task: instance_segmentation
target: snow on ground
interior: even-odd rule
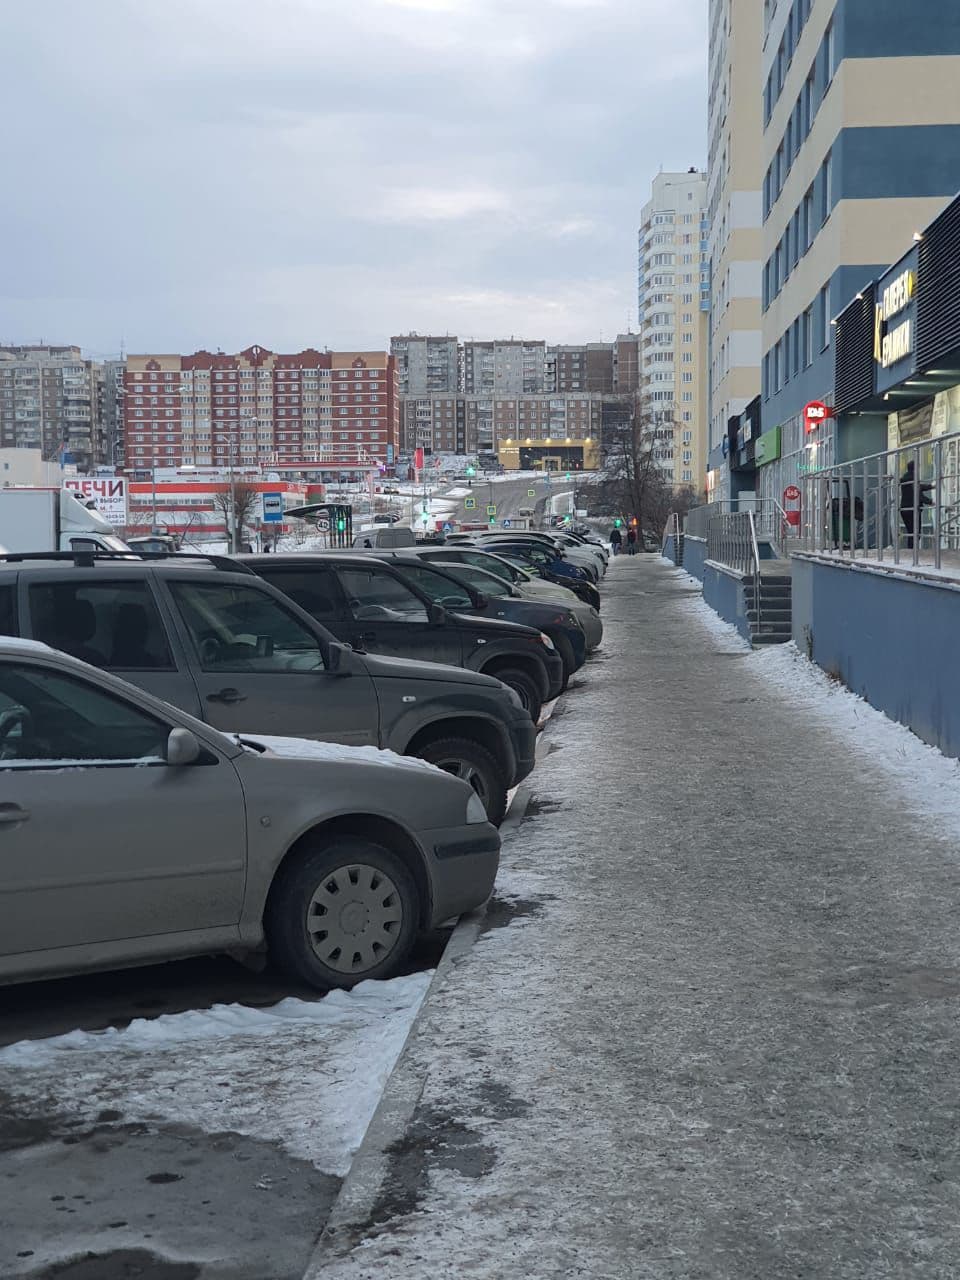
[[[473,491],[471,488],[458,486],[445,491],[443,497],[450,499],[454,498],[458,499],[470,495]]]
[[[241,733],[236,735],[247,742],[260,743],[277,755],[290,758],[393,766],[442,773],[436,766],[417,757],[404,756],[391,751],[369,746],[354,746],[290,737]]]
[[[268,1009],[229,1005],[132,1021],[127,1028],[97,1032],[75,1031],[50,1039],[18,1042],[0,1051],[0,1071],[6,1091],[44,1098],[52,1111],[69,1111],[92,1123],[103,1108],[118,1108],[131,1120],[161,1120],[190,1124],[211,1133],[230,1131],[280,1143],[291,1155],[303,1158],[325,1173],[344,1177],[360,1143],[433,975],[428,971],[383,982],[365,981],[349,992],[336,991],[315,1002],[289,998]]]
[[[680,606],[730,652],[745,653],[744,670],[756,675],[772,686],[782,701],[813,714],[826,730],[847,743],[852,751],[867,751],[872,763],[890,775],[891,785],[903,794],[905,803],[927,821],[934,821],[947,839],[960,840],[960,806],[957,801],[960,784],[960,763],[919,739],[911,730],[890,718],[826,674],[792,644],[770,646],[755,650],[699,596],[682,602]],[[678,569],[675,574],[700,590],[698,580]]]

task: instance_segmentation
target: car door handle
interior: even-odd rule
[[[30,812],[15,803],[0,803],[0,824],[7,825],[13,825],[27,821],[30,817]]]
[[[207,695],[207,700],[227,704],[237,703],[246,699],[246,695],[241,694],[235,687],[228,687],[216,692],[211,693]]]

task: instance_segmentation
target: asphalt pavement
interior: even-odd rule
[[[956,847],[864,747],[858,750],[759,673],[741,642],[696,617],[697,587],[657,558],[623,557],[611,564],[605,595],[603,649],[584,680],[575,680],[547,730],[528,821],[505,842],[502,877],[475,944],[464,948],[434,984],[397,1071],[409,1105],[387,1092],[380,1117],[399,1116],[389,1144],[362,1152],[348,1180],[354,1193],[314,1259],[310,1280],[590,1277],[594,1280],[881,1280],[908,1277],[939,1280],[960,1275],[960,1143],[956,1083],[960,1028],[960,863]]]

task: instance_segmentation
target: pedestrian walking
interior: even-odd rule
[[[635,529],[631,527],[628,531],[627,536],[627,553],[632,556],[636,553],[637,545],[637,534]]]
[[[922,517],[923,507],[933,505],[933,499],[929,496],[934,486],[929,483],[920,483],[917,487],[915,479],[915,462],[912,460],[907,463],[903,477],[900,482],[900,514],[907,532],[906,547],[912,549],[914,545],[914,535],[920,533],[919,527],[915,528],[915,518],[917,527],[922,525]]]
[[[613,556],[620,555],[622,544],[622,536],[619,527],[615,527],[610,531],[609,540],[611,544]]]

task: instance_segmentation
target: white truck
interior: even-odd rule
[[[69,492],[56,488],[10,488],[0,489],[0,543],[7,552],[33,552],[81,550],[127,552],[129,548],[99,512],[86,506]]]

